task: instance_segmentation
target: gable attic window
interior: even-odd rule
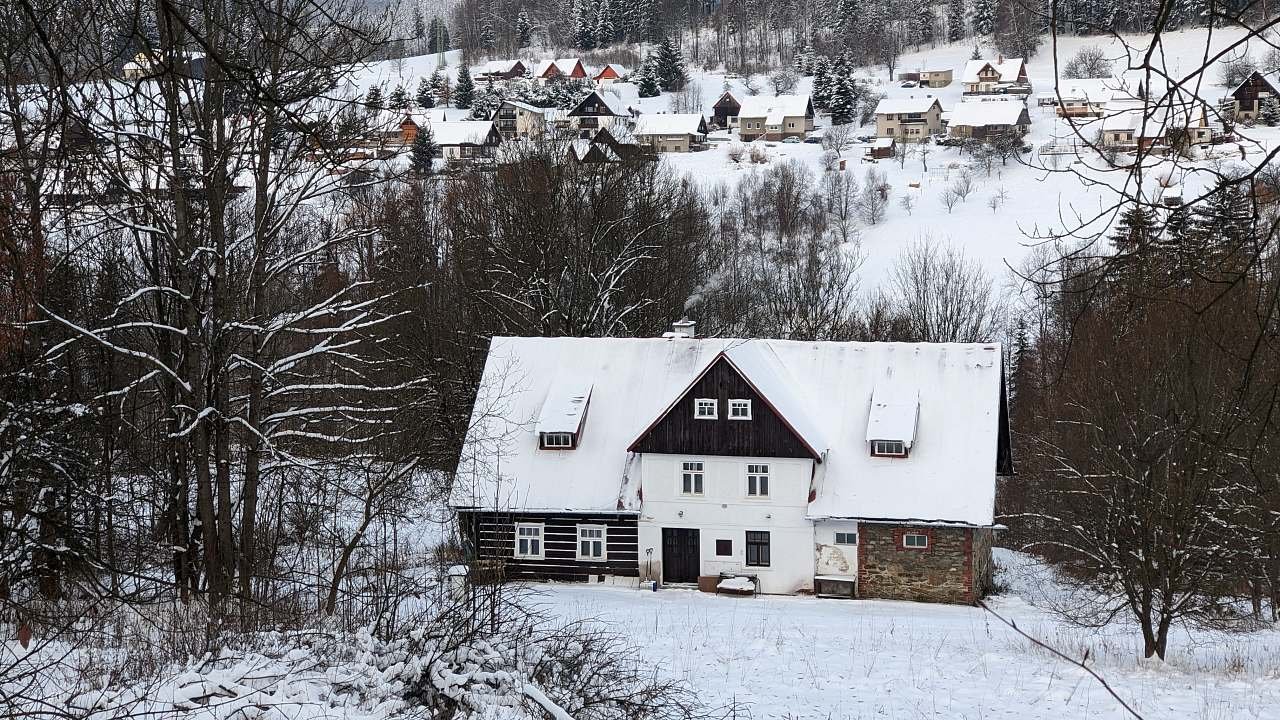
[[[538,417],[536,428],[540,448],[547,450],[571,450],[578,447],[591,396],[592,383],[578,378],[558,378],[551,385]]]
[[[752,417],[752,408],[750,399],[731,399],[729,402],[729,419],[734,420],[750,420]]]
[[[699,398],[694,400],[694,415],[695,419],[718,419],[718,404],[717,399]]]

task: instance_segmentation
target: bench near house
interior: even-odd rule
[[[925,142],[933,135],[942,132],[942,107],[936,98],[927,97],[909,98],[885,98],[880,100],[875,109],[876,133],[878,137],[892,138],[906,142]]]
[[[663,338],[493,338],[451,498],[470,558],[513,579],[552,579],[631,584],[646,580],[673,585],[748,576],[760,592],[833,594],[971,604],[989,588],[996,476],[1012,472],[1000,346],[994,344],[860,343],[694,338],[692,323],[682,322]]]
[[[775,96],[749,96],[742,100],[738,115],[738,125],[740,137],[744,142],[757,139],[780,140],[789,137],[804,137],[813,130],[814,113],[810,95],[779,95]]]

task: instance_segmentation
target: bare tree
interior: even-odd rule
[[[992,281],[977,262],[966,257],[961,250],[926,237],[917,241],[903,251],[892,271],[888,292],[891,304],[903,312],[915,337],[924,342],[987,342],[999,337],[1005,314],[1004,303],[996,294]]]

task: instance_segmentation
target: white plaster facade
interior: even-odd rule
[[[641,576],[662,581],[662,528],[698,528],[700,575],[716,575],[722,572],[737,572],[759,576],[759,591],[775,595],[813,589],[814,563],[814,525],[806,516],[813,471],[813,460],[797,458],[760,458],[692,455],[646,454],[639,457],[643,498],[638,526],[638,553]],[[769,531],[770,562],[767,567],[746,565],[746,531]],[[750,497],[747,492],[747,465],[769,465],[769,497]],[[703,462],[703,495],[682,495],[682,468],[685,461]],[[716,540],[730,540],[732,554],[718,557]]]

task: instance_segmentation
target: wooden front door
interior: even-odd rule
[[[696,583],[700,570],[699,553],[699,530],[683,528],[663,528],[663,583]]]

